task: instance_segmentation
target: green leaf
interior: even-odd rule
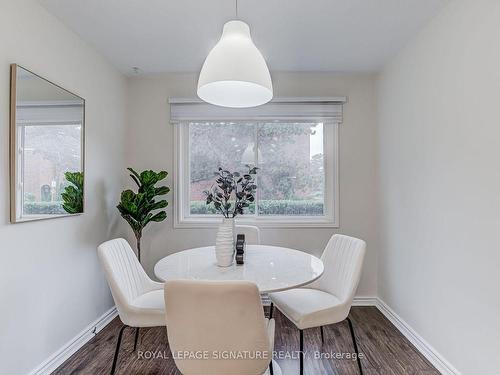
[[[160,181],[164,179],[168,176],[168,172],[164,171],[160,171],[157,176],[158,180],[156,181]]]
[[[140,179],[141,183],[145,186],[151,186],[155,184],[158,180],[157,179],[157,175],[154,171],[150,170],[145,170],[147,171],[143,171],[140,175]]]
[[[163,186],[155,189],[155,194],[158,195],[164,195],[170,192],[170,188],[165,186]]]
[[[168,206],[168,202],[166,200],[162,200],[158,202],[157,202],[153,205],[152,210],[154,210],[164,208]]]
[[[165,211],[162,211],[158,213],[151,218],[150,221],[160,222],[166,219],[167,216]]]
[[[129,167],[126,169],[128,170],[138,179],[140,179],[140,176],[133,168]]]

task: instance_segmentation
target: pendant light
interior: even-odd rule
[[[197,94],[202,100],[215,105],[235,108],[254,107],[269,102],[273,96],[273,88],[270,73],[263,56],[252,41],[248,24],[240,20],[231,20],[224,25],[221,38],[208,55],[201,70],[198,82]],[[238,17],[237,10],[238,5],[236,1],[236,18]]]

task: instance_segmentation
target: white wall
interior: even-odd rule
[[[115,206],[121,186],[121,179],[124,164],[125,124],[125,79],[95,52],[34,1],[26,0],[2,0],[0,7],[0,196],[0,316],[0,374],[26,374],[113,305],[109,291],[96,257],[96,245],[120,232]],[[80,216],[17,224],[9,224],[9,63],[17,63],[78,94],[86,99],[86,213]]]
[[[463,374],[495,374],[499,373],[498,339],[500,328],[500,301],[498,297],[500,254],[498,235],[500,220],[500,53],[500,2],[496,0],[453,1],[388,65],[380,76],[378,93],[379,111],[380,222],[381,237],[378,280],[380,297]]]
[[[336,230],[327,228],[317,229],[262,229],[262,243],[293,247],[320,255],[332,233],[338,232],[364,238],[368,244],[368,252],[358,296],[374,296],[376,292],[377,231],[375,217],[375,130],[376,116],[374,94],[374,76],[367,74],[306,74],[278,73],[272,75],[276,96],[287,97],[348,95],[349,103],[344,106],[344,122],[340,128],[340,228]],[[129,80],[128,93],[128,164],[137,169],[163,169],[173,172],[173,128],[169,122],[168,97],[195,97],[197,75],[185,74],[165,74],[159,75],[140,76]],[[170,203],[167,221],[159,224],[153,223],[145,232],[143,239],[143,263],[151,275],[155,263],[161,258],[173,252],[192,247],[210,244],[215,240],[215,229],[173,229],[172,201],[173,193],[168,196]],[[167,181],[172,188],[172,174]]]

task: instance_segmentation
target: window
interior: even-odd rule
[[[18,126],[21,141],[20,158],[20,169],[19,178],[21,179],[18,185],[22,190],[21,218],[33,215],[37,216],[44,215],[63,215],[68,213],[62,207],[62,200],[61,195],[65,187],[69,185],[64,176],[65,171],[81,171],[81,124],[47,125],[24,125]]]
[[[301,107],[297,109],[271,103],[254,109],[223,109],[200,103],[189,105],[183,102],[181,108],[170,108],[175,120],[177,142],[176,159],[175,222],[178,227],[216,225],[221,220],[213,207],[205,204],[205,191],[210,189],[214,182],[214,173],[220,167],[232,171],[244,172],[247,165],[258,166],[256,200],[237,221],[241,222],[276,227],[317,226],[336,226],[338,221],[337,146],[337,132],[339,119],[320,111],[319,115],[306,111]],[[313,106],[317,109],[317,103],[305,103],[306,107]],[[342,106],[336,103],[335,110]]]
[[[83,105],[69,100],[65,103],[52,101],[26,102],[17,103],[16,110],[16,146],[17,150],[16,165],[16,194],[20,198],[16,200],[16,218],[21,221],[69,214],[63,208],[62,194],[69,183],[64,176],[65,172],[75,172],[83,170]]]

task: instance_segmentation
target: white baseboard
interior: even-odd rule
[[[377,298],[375,297],[354,297],[354,299],[352,305],[355,306],[377,306]],[[269,294],[261,294],[261,299],[263,306],[270,306],[271,301],[268,295]]]
[[[417,349],[434,367],[444,375],[461,375],[459,371],[455,368],[433,347],[424,339],[407,323],[390,308],[385,302],[378,298],[376,298],[377,303],[376,306],[382,313]]]
[[[377,297],[357,296],[355,296],[353,301],[352,306],[377,306],[378,301],[377,298]]]
[[[69,358],[117,316],[117,311],[115,307],[114,306],[89,325],[72,339],[68,342],[56,352],[54,353],[46,360],[30,372],[29,375],[48,375],[50,374]]]

